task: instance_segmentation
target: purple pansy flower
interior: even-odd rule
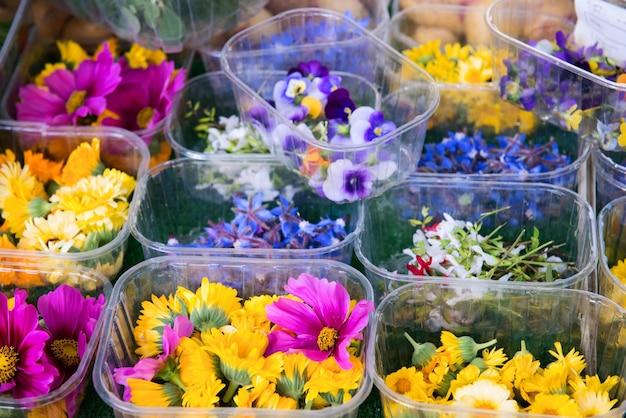
[[[366,198],[371,193],[374,176],[367,168],[355,165],[349,159],[341,159],[331,163],[328,168],[327,172],[327,176],[323,183],[322,188],[325,196],[329,199],[336,202],[347,201],[354,201]]]
[[[321,77],[325,77],[329,75],[329,69],[323,65],[319,61],[315,60],[305,62],[301,62],[295,67],[290,69],[288,72],[289,75],[293,73],[299,73],[304,76],[310,79]]]
[[[309,79],[304,77],[300,73],[296,72],[289,75],[286,79],[278,81],[275,85],[273,91],[273,99],[277,110],[286,117],[293,121],[302,121],[307,115],[308,111],[306,107],[301,104],[302,99],[309,93],[311,83]]]
[[[305,135],[312,137],[313,135],[309,127],[303,123],[296,125],[297,131],[286,125],[282,124],[277,126],[273,133],[275,143],[282,148],[284,152],[304,153],[307,148],[307,143],[301,138]],[[296,132],[298,131],[302,132],[302,136]]]
[[[393,122],[385,120],[383,113],[367,106],[362,106],[353,111],[349,119],[351,128],[350,131],[351,138],[354,144],[362,144],[370,142],[391,132],[397,128]]]
[[[328,96],[325,108],[325,112],[326,118],[330,120],[334,119],[338,119],[345,122],[349,121],[349,117],[356,107],[355,104],[351,98],[348,90],[344,88],[338,88],[330,93]]]

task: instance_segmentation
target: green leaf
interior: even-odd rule
[[[164,6],[159,17],[156,22],[156,29],[162,40],[166,42],[181,41],[183,37],[183,22],[175,11],[171,8],[167,6]]]

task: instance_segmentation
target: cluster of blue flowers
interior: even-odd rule
[[[233,197],[233,210],[235,217],[228,222],[221,220],[217,223],[211,222],[191,244],[181,244],[174,238],[168,239],[168,245],[181,247],[204,248],[252,248],[285,249],[309,249],[325,247],[335,244],[343,240],[347,235],[345,221],[341,218],[334,220],[326,218],[317,223],[310,223],[302,218],[297,207],[288,199],[282,195],[278,197],[274,207],[270,209],[263,202],[263,193],[257,193],[248,198],[239,195]]]
[[[439,142],[425,145],[423,153],[418,165],[418,172],[465,174],[534,173],[540,173],[549,172],[566,166],[571,163],[571,158],[559,152],[558,144],[553,139],[541,145],[530,145],[525,143],[526,137],[522,133],[514,136],[497,136],[495,144],[488,144],[482,136],[481,131],[477,131],[471,136],[463,132],[451,132]]]

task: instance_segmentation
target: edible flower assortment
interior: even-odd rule
[[[144,302],[134,330],[136,353],[140,359],[134,366],[115,369],[115,382],[124,387],[123,399],[139,406],[228,407],[284,409],[320,409],[348,403],[363,381],[364,367],[360,356],[363,336],[373,304],[368,300],[354,301],[341,284],[304,273],[297,278],[290,278],[285,286],[285,295],[257,295],[242,301],[236,289],[203,278],[200,287],[195,291],[179,286],[174,294],[156,295]]]
[[[95,138],[77,146],[65,161],[53,161],[46,154],[28,150],[24,151],[22,162],[9,148],[0,157],[0,212],[3,220],[1,246],[6,249],[32,250],[59,253],[86,251],[98,248],[113,240],[122,228],[128,217],[129,200],[136,183],[135,179],[122,171],[105,167],[100,158],[100,140]]]
[[[403,334],[413,348],[411,363],[385,377],[385,384],[395,392],[414,401],[465,408],[483,409],[505,413],[524,412],[532,414],[577,417],[589,417],[609,413],[617,403],[612,390],[619,382],[619,376],[610,375],[603,380],[597,375],[590,375],[583,373],[587,365],[584,357],[574,347],[567,351],[559,341],[554,342],[554,348],[548,352],[550,361],[539,361],[522,339],[519,352],[507,354],[503,348],[497,348],[497,339],[479,344],[470,336],[457,336],[448,331],[442,331],[438,348],[431,342],[418,343],[407,333]]]

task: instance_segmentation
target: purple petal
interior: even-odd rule
[[[81,89],[77,87],[76,80],[74,75],[71,71],[60,69],[51,74],[45,79],[45,83],[51,93],[65,100],[69,99],[73,92]]]
[[[349,318],[343,325],[339,333],[341,337],[353,338],[357,335],[368,325],[369,315],[374,310],[374,306],[371,301],[361,300],[356,305],[350,314]]]
[[[267,318],[272,322],[281,327],[299,334],[314,335],[316,338],[323,326],[312,308],[303,303],[298,302],[285,298],[280,298],[279,300],[266,307]]]

